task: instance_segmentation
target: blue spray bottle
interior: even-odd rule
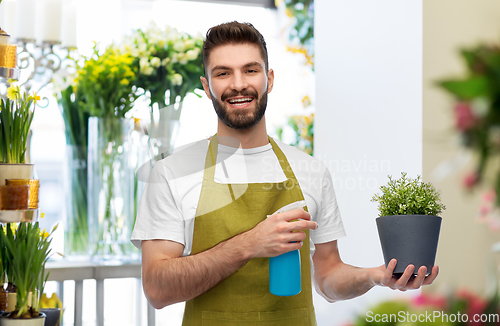
[[[294,250],[275,257],[269,257],[269,289],[272,294],[279,296],[292,296],[301,292],[301,263],[299,250]],[[303,208],[306,204],[304,200],[287,205],[283,207],[273,214],[284,212],[299,208]]]

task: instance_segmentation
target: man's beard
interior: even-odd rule
[[[227,126],[233,129],[240,130],[250,129],[251,128],[260,122],[265,113],[267,105],[267,87],[259,101],[257,92],[244,91],[240,93],[235,92],[228,94],[223,94],[221,97],[222,102],[210,91],[212,102],[219,119]],[[229,113],[224,104],[226,99],[231,97],[235,97],[237,96],[252,96],[256,102],[256,109],[250,112],[246,109],[240,109],[242,110],[235,109]]]

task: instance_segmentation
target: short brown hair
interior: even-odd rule
[[[229,44],[238,44],[249,43],[257,45],[260,49],[261,54],[265,64],[265,71],[268,72],[268,55],[265,40],[261,33],[250,23],[240,23],[236,21],[225,23],[213,27],[208,30],[206,34],[206,38],[203,45],[202,55],[205,74],[207,73],[208,58],[212,49],[218,46]]]

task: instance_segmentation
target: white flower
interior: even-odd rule
[[[183,80],[182,76],[179,74],[178,73],[174,74],[171,78],[171,81],[173,85],[181,85]]]
[[[173,48],[176,52],[183,52],[185,48],[185,45],[183,41],[181,40],[179,40],[174,43]]]
[[[171,62],[173,63],[177,63],[179,61],[178,56],[180,56],[176,53],[173,53],[172,55]]]
[[[161,63],[161,59],[157,57],[153,57],[151,60],[151,65],[156,68],[160,67]]]
[[[490,101],[485,97],[480,97],[473,99],[471,102],[471,108],[474,115],[480,118],[481,118],[485,117],[488,113],[490,109]]]
[[[149,76],[150,75],[154,72],[154,68],[150,66],[148,67],[147,67],[142,71],[141,72],[145,75]]]
[[[147,48],[147,44],[145,43],[140,43],[138,46],[138,50],[141,54],[142,53],[146,52]]]
[[[148,57],[141,57],[139,62],[141,70],[144,66],[145,67],[149,66],[149,62]]]
[[[139,62],[140,66],[140,73],[146,75],[150,75],[154,72],[154,68],[152,67],[151,66],[147,57],[142,57]]]
[[[168,64],[171,60],[170,58],[166,58],[162,60],[161,65],[163,66],[167,66]]]
[[[187,39],[184,43],[184,49],[190,49],[194,47],[195,43],[196,42],[192,39]]]
[[[189,61],[194,60],[198,58],[199,52],[200,51],[199,48],[195,48],[195,49],[190,50],[186,52],[186,56]]]
[[[52,83],[54,91],[54,93],[59,93],[67,88],[71,85],[74,85],[75,76],[74,74],[70,74],[67,70],[61,69],[57,73],[53,74],[52,79]],[[11,84],[16,86],[13,82]]]
[[[188,58],[186,54],[187,53],[180,53],[178,56],[179,63],[183,65],[187,64],[188,60]]]

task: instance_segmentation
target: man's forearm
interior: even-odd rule
[[[362,295],[371,289],[375,285],[371,280],[369,276],[369,269],[365,268],[360,268],[345,264],[336,267],[334,272],[316,279],[316,281],[322,293],[329,302],[351,299]]]
[[[237,244],[237,239],[232,238],[217,245],[210,249],[190,256],[166,259],[156,263],[154,267],[149,271],[147,275],[143,275],[143,282],[149,301],[155,308],[160,309],[171,304],[184,301],[189,300],[211,289],[244,265],[249,259],[248,255]]]

